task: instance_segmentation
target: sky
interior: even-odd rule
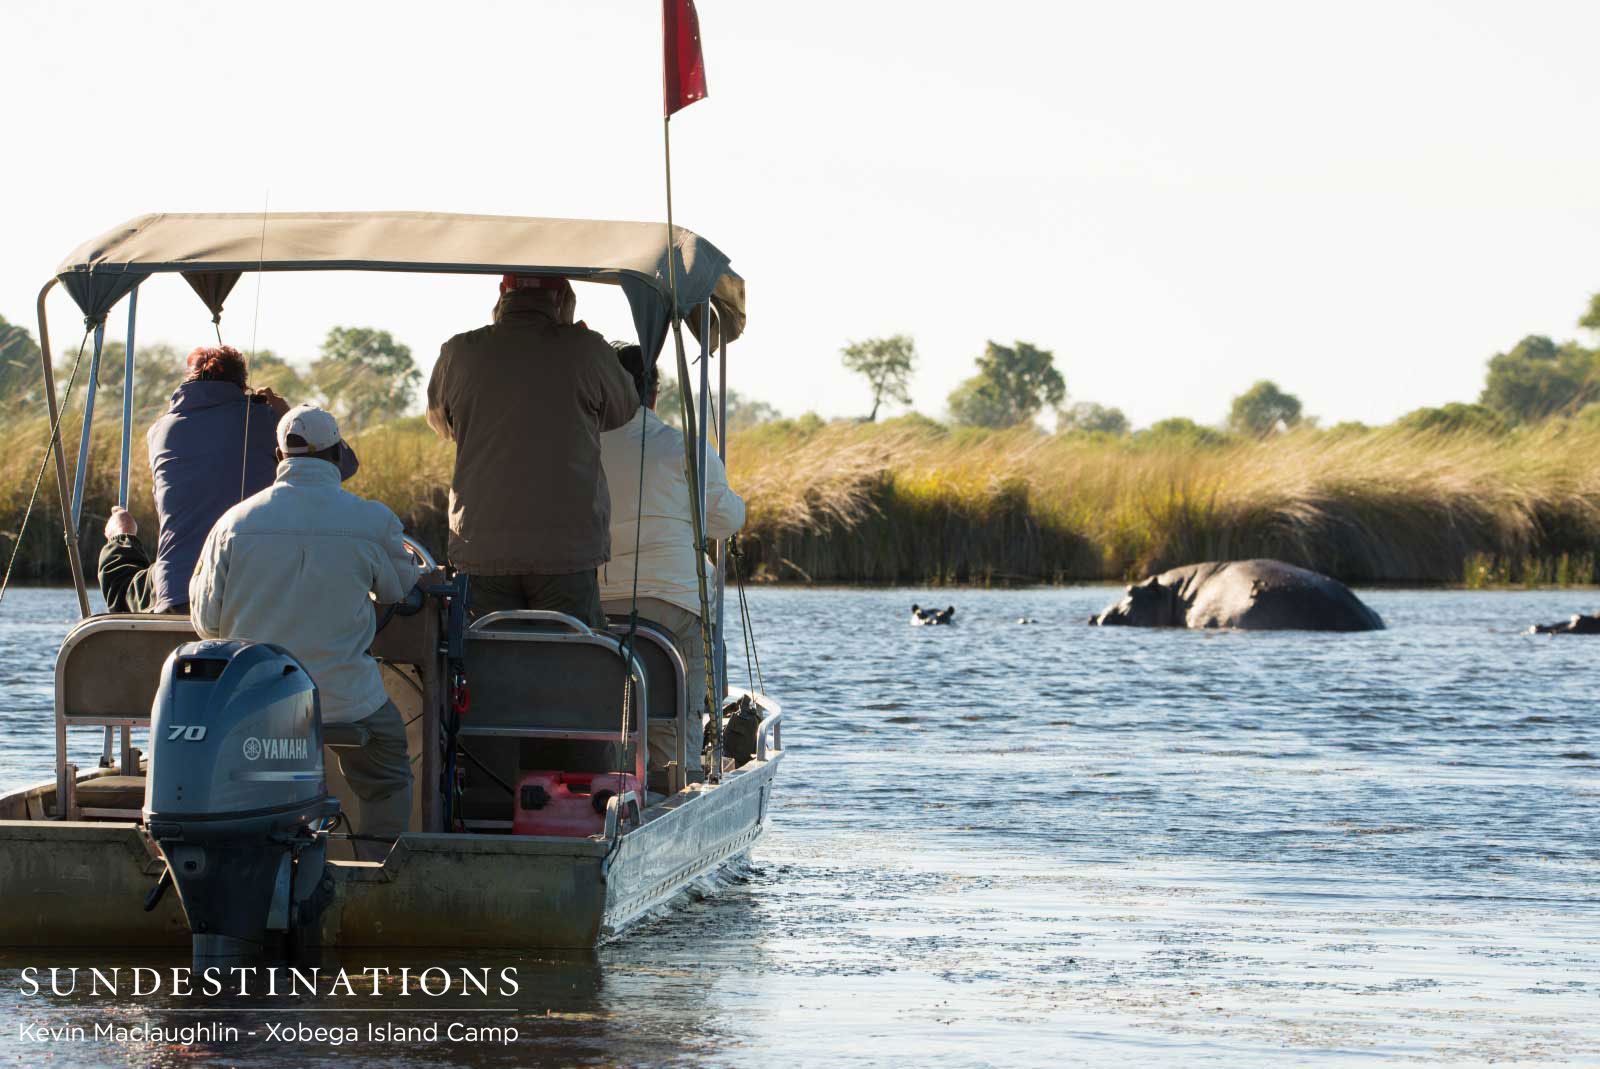
[[[1574,323],[1600,282],[1600,4],[1581,2],[1097,3],[698,0],[710,95],[673,120],[675,220],[717,243],[748,283],[749,328],[730,350],[730,384],[791,414],[864,415],[870,395],[840,364],[839,348],[855,339],[907,332],[918,344],[913,406],[935,416],[989,339],[1028,341],[1053,351],[1072,400],[1120,406],[1138,426],[1174,415],[1214,423],[1253,380],[1272,378],[1324,421],[1384,422],[1415,407],[1476,398],[1488,358],[1530,332],[1582,338]],[[0,8],[6,180],[0,198],[0,316],[33,327],[36,293],[64,256],[83,241],[145,211],[403,209],[648,220],[663,219],[659,6],[652,0],[220,4],[7,0]],[[409,346],[425,372],[448,336],[487,323],[495,292],[491,279],[321,273],[244,279],[230,299],[222,330],[228,343],[309,362],[330,325],[381,326]],[[140,291],[139,340],[189,347],[211,339],[210,316],[178,277],[160,278]],[[611,338],[630,329],[614,287],[582,286],[579,315]],[[58,288],[48,305],[53,343],[77,342],[82,319]]]

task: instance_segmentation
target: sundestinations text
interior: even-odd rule
[[[31,966],[21,970],[19,991],[25,996],[54,995],[145,996],[163,994],[179,997],[197,995],[332,996],[380,995],[387,981],[389,994],[438,998],[449,994],[511,997],[520,991],[516,968],[447,969],[437,966],[420,969],[376,967],[331,972],[315,967],[306,968],[250,966],[158,969],[145,967],[99,969],[72,967],[43,969]]]

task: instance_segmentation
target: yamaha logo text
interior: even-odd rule
[[[303,760],[309,756],[308,740],[303,737],[281,738],[264,738],[249,737],[244,740],[242,749],[244,757],[252,762],[259,759],[278,760]]]

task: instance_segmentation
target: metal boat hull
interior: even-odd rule
[[[320,943],[325,946],[587,948],[614,935],[700,878],[748,851],[765,830],[772,785],[781,750],[727,775],[715,786],[693,787],[646,811],[644,822],[615,841],[502,835],[406,834],[382,862],[331,861],[334,897],[322,917]],[[0,946],[188,946],[190,933],[176,895],[169,894],[149,913],[143,903],[161,873],[161,865],[136,823],[9,819],[0,827]],[[23,815],[47,800],[53,784],[0,799],[0,812]]]

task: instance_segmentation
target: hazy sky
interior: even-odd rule
[[[987,339],[1024,339],[1054,350],[1072,397],[1120,406],[1140,425],[1171,414],[1215,422],[1250,381],[1270,376],[1326,420],[1383,421],[1414,407],[1476,397],[1486,358],[1529,332],[1566,337],[1600,277],[1600,6],[1591,2],[1103,3],[698,0],[711,96],[674,120],[676,218],[724,248],[749,284],[750,330],[731,352],[733,385],[789,412],[865,413],[866,389],[840,367],[838,349],[850,339],[906,331],[918,340],[917,407],[936,415]],[[7,175],[0,200],[0,316],[31,326],[37,288],[76,244],[136,214],[173,210],[406,209],[631,219],[661,219],[659,6],[654,0],[416,3],[93,3],[6,0],[0,10]],[[225,340],[308,361],[330,324],[388,327],[429,367],[444,337],[487,322],[494,282],[417,276],[277,274],[238,286],[224,322]],[[196,345],[210,337],[209,315],[176,275],[143,287],[139,340]],[[581,287],[581,316],[610,336],[628,329],[619,295],[609,287]],[[82,327],[68,299],[57,295],[50,306],[53,339],[76,342]]]

